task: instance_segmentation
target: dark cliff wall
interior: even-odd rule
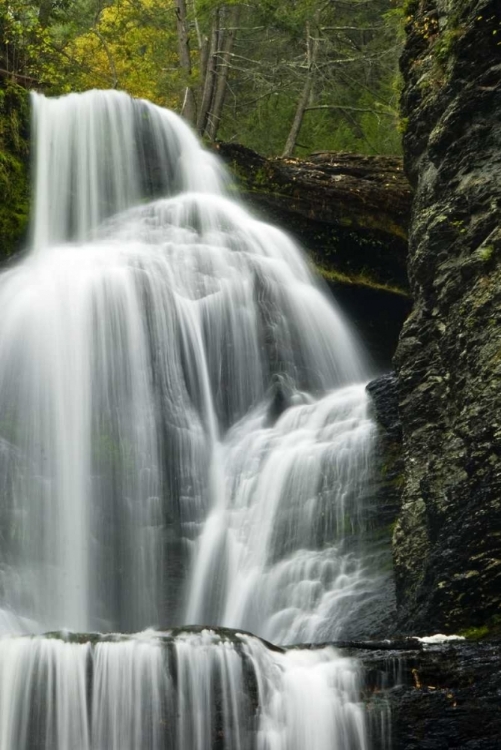
[[[404,80],[403,115],[407,130],[404,140],[406,171],[416,191],[410,235],[409,275],[415,306],[403,329],[396,359],[400,383],[400,409],[404,432],[405,480],[402,510],[394,532],[394,551],[401,627],[411,630],[454,630],[471,626],[496,627],[501,617],[501,8],[500,0],[420,0],[407,2],[407,43],[402,62]]]
[[[28,221],[29,199],[29,185],[28,172],[29,150],[28,136],[29,122],[29,99],[27,91],[12,81],[0,76],[0,259],[7,257],[17,249],[23,241]]]

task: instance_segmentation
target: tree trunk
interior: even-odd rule
[[[284,158],[290,158],[293,154],[302,124],[305,113],[309,105],[314,83],[316,62],[318,58],[319,44],[319,37],[318,20],[317,18],[314,27],[315,38],[311,40],[310,24],[308,23],[306,29],[308,56],[308,68],[306,78],[304,84],[296,110],[291,129],[288,136],[282,156]]]
[[[216,77],[216,70],[220,31],[220,9],[213,10],[213,17],[210,41],[202,51],[202,68],[203,78],[202,99],[198,114],[197,125],[197,129],[200,135],[204,135],[207,126],[209,114],[211,109],[214,96]]]
[[[186,0],[176,0],[176,16],[178,40],[178,50],[180,65],[183,72],[186,83],[185,93],[183,105],[181,113],[190,124],[194,124],[196,120],[196,103],[190,80],[192,73],[190,47],[188,29],[186,4]]]
[[[207,134],[210,139],[215,141],[220,124],[226,94],[228,77],[230,65],[230,57],[233,47],[241,14],[241,6],[234,6],[229,13],[228,26],[225,32],[222,40],[216,68],[216,81],[213,105],[209,113],[207,128]]]

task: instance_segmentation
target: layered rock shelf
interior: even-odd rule
[[[368,156],[346,153],[319,152],[305,159],[266,158],[238,144],[219,143],[216,147],[218,153],[232,170],[247,201],[267,219],[291,231],[307,249],[324,278],[330,281],[367,286],[407,296],[408,290],[406,269],[407,233],[410,215],[411,191],[403,170],[403,162],[399,157]]]

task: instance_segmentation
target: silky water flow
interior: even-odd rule
[[[232,196],[234,188],[216,158],[201,148],[191,131],[175,114],[117,92],[94,91],[52,100],[34,94],[35,203],[29,254],[0,274],[0,475],[1,479],[0,750],[212,750],[366,750],[368,743],[357,663],[330,648],[282,650],[241,631],[249,631],[276,644],[321,643],[343,636],[375,604],[385,579],[376,547],[365,542],[371,515],[371,458],[375,428],[369,416],[364,384],[369,375],[355,336],[291,239],[279,230],[255,219]],[[135,633],[139,636],[78,636],[71,633]]]

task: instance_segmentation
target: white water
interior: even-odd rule
[[[31,253],[0,277],[0,470],[2,475],[0,588],[3,632],[41,632],[51,629],[129,631],[186,623],[244,628],[279,643],[326,641],[339,636],[378,595],[382,577],[363,543],[374,431],[363,383],[369,375],[355,338],[333,301],[327,298],[297,247],[284,233],[253,218],[224,191],[228,181],[217,160],[201,149],[189,129],[173,114],[115,92],[90,92],[54,100],[34,96],[34,129],[36,134],[35,211]],[[143,727],[163,702],[171,684],[151,643],[137,662],[141,641],[95,647],[19,638],[0,642],[0,679],[17,684],[9,669],[25,674],[22,681],[55,679],[62,696],[46,706],[47,748],[160,748],[155,729]],[[277,688],[259,671],[264,706],[255,746],[269,750],[366,746],[360,729],[337,729],[339,707],[353,702],[356,688],[333,653],[324,651],[276,657]],[[2,716],[16,714],[15,729],[5,728],[0,750],[21,750],[29,739],[12,739],[17,731],[28,731],[29,695],[22,687],[3,697]],[[211,694],[196,640],[189,643],[189,667],[177,674],[208,710]],[[192,750],[206,747],[207,730],[193,724],[193,704],[182,704],[174,747]],[[96,675],[93,690],[103,690],[97,712],[85,705],[84,675],[91,651]],[[228,702],[234,700],[240,655],[228,669]],[[16,668],[2,652],[11,649],[21,660]],[[127,693],[117,707],[115,693],[120,684]],[[248,747],[235,737],[227,747]],[[337,731],[350,738],[336,745]],[[150,686],[144,693],[143,670]],[[318,741],[306,741],[318,729]],[[234,738],[236,727],[223,730]]]
[[[69,643],[56,638],[0,639],[0,750],[154,750],[333,750],[367,749],[367,741],[363,708],[359,701],[360,683],[356,662],[347,658],[340,659],[331,647],[312,652],[298,650],[286,653],[272,652],[256,639],[245,635],[224,638],[206,630],[199,634],[183,633],[172,639],[147,632],[129,640],[94,643]]]
[[[244,627],[278,643],[325,641],[342,632],[342,628],[357,611],[357,604],[373,592],[374,582],[363,568],[356,549],[350,549],[347,540],[361,525],[361,502],[370,478],[370,454],[373,425],[368,417],[363,384],[335,390],[317,401],[297,395],[304,402],[287,409],[273,426],[269,426],[265,407],[258,408],[230,431],[221,449],[220,460],[226,480],[221,488],[220,501],[211,511],[195,547],[195,564],[189,593],[188,622],[206,622],[207,618],[230,627]],[[222,603],[215,608],[219,595]]]

